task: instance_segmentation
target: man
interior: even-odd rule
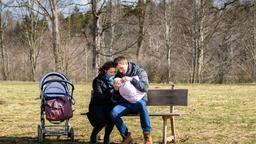
[[[131,103],[129,102],[119,95],[116,95],[115,100],[116,100],[118,104],[114,107],[110,113],[112,119],[117,128],[121,134],[123,138],[123,144],[127,144],[132,142],[131,134],[121,118],[123,116],[132,113],[139,113],[140,117],[140,121],[143,132],[144,138],[144,143],[147,144],[153,144],[152,139],[150,134],[151,130],[149,114],[147,108],[146,103],[147,105],[147,95],[146,95],[140,100],[135,103]],[[148,90],[149,83],[147,74],[144,69],[143,69],[134,63],[128,61],[125,57],[121,56],[120,56],[114,59],[114,61],[115,65],[118,70],[116,77],[118,77],[122,78],[122,81],[130,81],[132,85],[133,84],[136,89],[142,92],[147,92]],[[117,92],[121,86],[121,82],[119,81],[115,81],[113,85],[114,88]],[[138,76],[140,80],[138,80],[132,77],[134,76]]]

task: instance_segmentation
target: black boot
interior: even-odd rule
[[[91,134],[90,139],[90,144],[97,144],[98,143],[97,139],[97,135],[101,129],[101,128],[94,127]]]
[[[112,123],[108,123],[105,128],[104,142],[104,144],[110,144],[110,138],[109,138],[114,126],[114,124]]]

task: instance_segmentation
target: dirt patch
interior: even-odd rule
[[[185,142],[189,140],[189,136],[187,135],[183,135],[180,139],[181,142]]]
[[[2,105],[6,103],[6,101],[4,101],[0,100],[0,105]]]

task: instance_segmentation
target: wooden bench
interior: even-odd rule
[[[165,112],[167,111],[155,112],[151,112],[149,111],[150,116],[158,116],[162,117],[163,121],[163,143],[166,144],[167,142],[168,141],[176,142],[175,128],[174,121],[174,116],[179,116],[182,114],[174,112],[174,106],[187,106],[188,104],[188,90],[186,89],[175,89],[171,88],[173,89],[150,89],[147,94],[148,94],[148,106],[168,106],[170,110],[171,111]],[[167,120],[170,120],[171,130],[171,134],[172,139],[171,140],[166,140],[168,139],[167,134]],[[130,115],[125,115],[128,116],[138,116],[138,114],[128,114]],[[86,113],[80,113],[83,115]]]
[[[167,126],[167,120],[170,120],[171,130],[172,137],[171,141],[175,143],[176,141],[175,129],[174,120],[174,116],[179,116],[182,114],[174,112],[174,106],[187,106],[188,102],[187,103],[188,99],[187,97],[188,95],[188,90],[186,89],[152,89],[148,91],[148,106],[168,106],[170,110],[169,112],[150,112],[149,110],[149,115],[152,116],[158,116],[162,117],[163,121],[163,143],[166,144],[168,139],[167,134],[168,127]],[[128,116],[137,116],[139,115],[132,114],[126,115]]]

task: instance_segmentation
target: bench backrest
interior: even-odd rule
[[[188,90],[186,89],[152,89],[150,90],[149,90],[147,94],[148,94],[148,105],[151,106],[187,106],[188,102],[187,101]]]

